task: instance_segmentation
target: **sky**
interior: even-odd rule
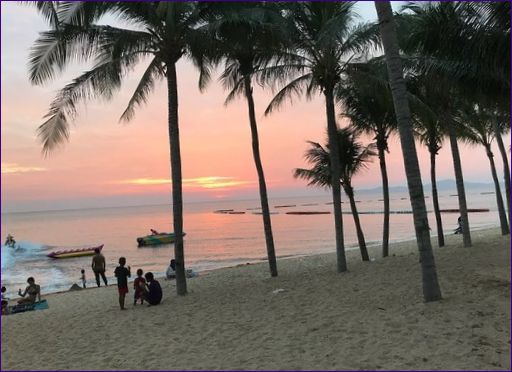
[[[14,2],[1,2],[1,190],[2,212],[34,210],[170,203],[170,170],[166,91],[164,84],[159,84],[151,95],[146,105],[138,109],[134,118],[128,123],[120,123],[119,119],[147,63],[143,64],[127,77],[121,89],[110,102],[90,101],[81,107],[77,118],[72,126],[70,141],[47,157],[43,157],[36,132],[57,90],[86,69],[86,65],[72,65],[54,81],[43,86],[31,86],[28,77],[28,55],[38,33],[49,28],[33,8]],[[179,116],[184,198],[185,202],[258,198],[257,176],[252,155],[247,103],[241,98],[224,107],[225,92],[215,76],[206,91],[202,93],[197,89],[198,73],[188,61],[178,63]],[[324,103],[320,96],[310,101],[299,99],[285,105],[277,112],[266,118],[263,114],[273,92],[255,87],[256,113],[260,138],[260,149],[270,198],[322,194],[329,195],[326,191],[307,188],[304,181],[294,179],[292,173],[294,168],[307,166],[303,158],[307,140],[324,143],[326,122]],[[462,163],[465,179],[469,181],[492,182],[484,148],[461,146]],[[398,137],[391,137],[387,162],[390,185],[405,185],[405,175]],[[381,181],[378,163],[377,158],[368,169],[353,180],[356,189],[378,187]],[[437,162],[438,180],[454,178],[449,144],[445,143]],[[429,156],[426,149],[417,144],[423,183],[429,184]],[[372,2],[361,2],[357,4],[362,20],[374,20],[377,16]],[[497,167],[501,169],[501,160],[497,155]],[[339,119],[340,127],[349,124]],[[396,11],[401,4],[394,3]]]

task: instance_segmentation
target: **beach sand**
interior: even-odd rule
[[[127,297],[128,311],[119,311],[116,286],[42,296],[49,301],[49,309],[2,317],[2,370],[30,369],[63,370],[164,370],[207,369],[294,370],[399,369],[510,370],[510,239],[499,235],[499,229],[473,231],[473,248],[462,248],[462,236],[448,236],[446,247],[434,249],[443,300],[432,303],[423,303],[420,268],[415,242],[396,243],[390,246],[391,257],[382,260],[378,246],[370,250],[374,262],[362,263],[358,251],[347,253],[349,273],[337,274],[334,254],[278,260],[279,277],[271,278],[266,263],[217,270],[188,280],[188,296],[176,296],[174,281],[160,281],[164,291],[163,304],[152,307],[132,305],[133,289]]]

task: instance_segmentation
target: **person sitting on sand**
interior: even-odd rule
[[[176,277],[176,263],[175,259],[171,259],[170,264],[167,269],[166,272],[166,278],[168,279],[172,279]]]
[[[8,305],[8,299],[5,294],[6,290],[6,286],[2,286],[1,291],[1,304],[2,314],[6,314],[7,313]]]
[[[39,302],[41,301],[41,297],[40,286],[35,283],[35,279],[33,277],[29,277],[27,280],[28,285],[23,293],[22,294],[21,289],[19,289],[18,294],[22,297],[19,301],[18,299],[18,304],[35,303],[36,301],[36,296]],[[25,295],[29,296],[25,298]]]
[[[143,276],[143,271],[142,269],[138,269],[136,273],[137,273],[137,277],[134,281],[133,286],[134,284],[134,305],[138,304],[136,303],[139,298],[142,306],[144,300],[143,298],[144,290],[144,286],[146,282],[144,277]]]
[[[162,290],[160,285],[158,281],[154,279],[154,276],[152,272],[147,272],[145,275],[146,283],[144,287],[144,293],[143,298],[147,301],[149,305],[157,305],[161,302],[162,296]]]
[[[166,279],[172,279],[176,278],[176,263],[175,259],[172,259],[166,271]],[[198,276],[198,273],[197,273],[191,269],[187,269],[185,272],[186,277],[188,278],[192,278]]]
[[[462,216],[459,216],[458,219],[458,227],[454,230],[454,234],[461,234],[462,232],[463,227]]]

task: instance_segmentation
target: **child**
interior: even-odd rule
[[[82,282],[83,287],[85,290],[86,286],[86,282],[85,271],[84,269],[81,269],[81,274],[80,279]]]
[[[142,305],[143,303],[143,295],[144,291],[145,279],[142,275],[143,275],[143,270],[138,268],[137,273],[137,277],[134,281],[133,286],[134,284],[134,305],[138,304],[137,303],[137,300],[140,299]]]
[[[125,310],[124,303],[125,305],[125,297],[128,292],[128,279],[131,275],[130,270],[130,266],[125,267],[126,261],[126,257],[119,257],[119,266],[115,269],[114,273],[117,280],[119,296],[119,301],[120,309]]]

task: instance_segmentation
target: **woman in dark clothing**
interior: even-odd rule
[[[159,281],[155,280],[152,272],[147,272],[145,275],[146,283],[144,289],[144,300],[150,305],[156,305],[160,303],[162,298],[162,291]]]

